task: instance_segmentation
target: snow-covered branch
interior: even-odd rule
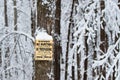
[[[0,42],[4,40],[4,39],[10,35],[15,34],[22,35],[26,36],[34,42],[35,41],[34,37],[31,36],[26,33],[19,31],[13,31],[9,33],[4,35],[0,38]]]

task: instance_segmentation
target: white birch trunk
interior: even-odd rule
[[[65,67],[66,61],[65,63],[66,59],[66,49],[67,43],[66,45],[67,39],[67,34],[69,22],[68,20],[69,20],[71,8],[72,0],[67,1],[69,0],[61,0],[61,36],[62,44],[61,42],[62,46],[62,52],[61,59],[62,57],[61,62],[61,69],[60,76],[61,74],[60,78],[61,80],[65,79]]]

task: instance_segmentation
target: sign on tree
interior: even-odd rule
[[[53,41],[52,36],[49,35],[45,32],[38,32],[40,33],[36,36],[35,47],[35,60],[47,60],[51,61],[53,57]]]

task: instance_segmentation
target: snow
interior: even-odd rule
[[[42,0],[42,5],[48,4],[51,3],[47,0]]]
[[[17,5],[15,6],[14,4],[14,0],[6,0],[6,5],[7,10],[6,15],[7,13],[7,20],[8,26],[5,26],[5,19],[4,17],[6,16],[4,10],[5,6],[4,0],[1,0],[0,5],[0,39],[0,80],[32,80],[33,72],[34,74],[33,66],[33,62],[34,46],[33,44],[35,40],[34,37],[31,36],[31,9],[33,12],[33,8],[35,7],[32,7],[34,3],[33,4],[33,0],[25,0],[27,1],[19,0],[15,0]],[[17,10],[17,14],[16,12],[17,18],[17,23],[15,23],[15,12],[14,8],[18,9]],[[14,29],[16,26],[17,28],[17,30],[15,32]],[[7,57],[4,55],[8,55]],[[9,49],[9,51],[6,50]],[[31,5],[30,3],[31,1]],[[8,54],[9,52],[9,56]]]
[[[24,36],[26,36],[34,42],[35,41],[33,37],[29,35],[28,34],[21,31],[11,31],[11,32],[7,34],[0,37],[0,43],[2,41],[7,37],[12,34],[26,35]]]
[[[48,35],[45,31],[41,32],[38,32],[36,38],[36,40],[53,40],[52,36]]]
[[[100,0],[78,0],[78,4],[75,4],[76,11],[77,12],[73,11],[73,18],[75,22],[74,23],[73,36],[70,35],[70,39],[69,41],[70,43],[68,51],[69,50],[68,58],[66,58],[66,50],[68,39],[67,40],[68,34],[68,28],[70,21],[69,21],[71,11],[72,1],[73,0],[61,0],[61,34],[60,38],[58,37],[61,41],[62,50],[60,68],[61,68],[60,75],[60,80],[64,80],[66,76],[68,78],[65,80],[71,80],[74,73],[74,80],[78,80],[78,75],[79,77],[78,70],[80,73],[80,80],[84,80],[84,74],[87,74],[87,80],[108,80],[109,77],[113,78],[113,73],[115,73],[115,80],[120,80],[120,50],[118,50],[120,45],[120,40],[119,36],[120,32],[120,10],[117,4],[120,4],[117,0],[103,0],[105,3],[105,8],[102,10],[100,10]],[[17,0],[17,6],[12,6],[14,5],[12,0],[6,0],[7,2],[7,9],[8,25],[7,29],[4,25],[5,25],[4,10],[4,0],[1,0],[0,5],[0,12],[1,10],[0,17],[0,47],[2,52],[0,52],[1,57],[0,70],[0,80],[32,80],[32,77],[34,73],[33,66],[33,62],[34,46],[33,41],[34,43],[35,39],[42,40],[53,40],[52,36],[48,34],[47,33],[46,31],[42,30],[37,32],[35,38],[31,36],[31,22],[32,24],[31,17],[35,16],[31,16],[31,11],[32,9],[32,13],[37,15],[36,10],[37,10],[36,5],[37,0]],[[17,24],[15,25],[14,22],[14,8],[17,8]],[[109,40],[101,40],[101,31],[102,29],[105,33],[106,37],[105,38]],[[49,0],[42,0],[42,5],[47,5],[49,4]],[[101,71],[101,67],[106,69],[106,76],[103,75]],[[100,45],[104,45],[104,43],[108,43],[107,47],[104,47],[106,50],[101,49]],[[10,57],[5,58],[6,54],[7,48],[9,48],[9,53]],[[54,15],[55,4],[52,7],[53,13]],[[87,69],[85,69],[85,62],[87,59]],[[95,74],[94,78],[92,75],[92,70],[94,70]],[[15,26],[18,26],[17,27],[17,31],[13,31]],[[48,75],[51,79],[52,72],[51,73],[46,75]],[[70,46],[72,42],[74,44],[72,48]],[[74,67],[74,72],[72,71],[72,67]],[[102,25],[105,21],[106,25]],[[96,57],[94,58],[93,56],[95,53]],[[87,44],[88,49],[87,51],[86,45]],[[36,25],[37,23],[37,16],[36,19]],[[67,68],[66,69],[66,64],[68,64]],[[98,10],[95,13],[94,10]],[[57,36],[59,35],[55,34],[53,35]],[[12,75],[10,77],[8,73]],[[48,15],[52,17],[53,15]],[[16,36],[16,41],[14,40],[15,38]],[[17,60],[16,58],[17,55]],[[17,75],[16,73],[17,70]]]

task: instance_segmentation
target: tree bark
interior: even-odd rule
[[[8,23],[7,10],[7,0],[4,0],[4,15],[5,13],[4,18],[5,22],[5,26],[8,27]]]
[[[17,7],[16,9],[17,3],[16,5],[16,0],[13,0],[14,8],[14,30],[17,30]]]
[[[44,4],[44,1],[42,0],[38,0],[37,5],[37,10],[38,16],[37,17],[38,23],[37,23],[40,28],[44,28],[47,32],[47,33],[51,35],[52,27],[53,23],[51,22],[53,22],[51,17],[49,16],[54,14],[50,13],[54,10],[49,10],[49,7],[50,9],[55,0],[48,0],[49,4]],[[51,5],[51,6],[50,7],[50,5]]]
[[[60,80],[60,55],[62,52],[62,48],[61,47],[59,37],[60,39],[60,20],[61,16],[60,18],[61,14],[61,0],[57,0],[56,3],[56,7],[55,18],[55,22],[54,33],[55,31],[54,35],[55,33],[54,38],[54,61],[55,59],[54,64],[54,80]]]
[[[37,21],[36,23],[37,18],[37,14],[36,16],[37,11],[35,11],[32,7],[31,12],[31,33],[34,38],[36,36],[34,35],[37,25]],[[34,0],[33,1],[33,5],[32,3],[33,7],[37,8],[36,4],[38,3]]]
[[[73,19],[74,8],[75,0],[73,0],[72,3],[71,11],[70,16],[69,23],[70,21],[68,28],[68,30],[67,41],[68,39],[67,46],[66,50],[67,48],[66,53],[66,58],[65,71],[65,80],[67,80],[67,76],[68,72],[67,69],[68,71],[68,61],[69,55],[68,57],[70,45],[70,36],[73,36],[71,33],[72,28],[74,24]],[[73,73],[74,73],[73,69],[74,71],[74,66],[72,66],[72,72],[73,72],[72,75],[72,80],[74,78],[74,74]]]

